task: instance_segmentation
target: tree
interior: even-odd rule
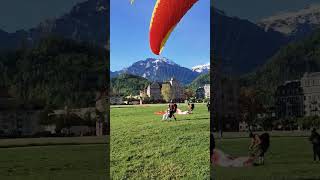
[[[142,77],[134,75],[124,73],[116,77],[111,79],[111,85],[110,83],[111,88],[115,94],[123,94],[124,96],[135,95],[139,95],[141,90],[142,90],[148,86],[151,82],[150,82],[146,79]]]
[[[184,92],[185,98],[189,100],[191,98],[195,96],[195,92],[190,88],[186,88]]]
[[[258,94],[256,90],[252,88],[248,88],[242,87],[240,90],[240,95],[239,99],[240,107],[240,114],[242,119],[248,124],[249,128],[257,123],[256,121],[257,119],[256,118],[259,113],[261,113],[265,112],[263,106],[259,101],[258,98]]]
[[[163,84],[161,89],[161,93],[163,97],[163,99],[167,102],[169,102],[172,98],[171,88],[169,84]]]
[[[107,66],[105,59],[105,49],[88,44],[88,43],[50,37],[41,40],[31,48],[27,49],[21,49],[8,53],[4,53],[0,55],[0,84],[3,84],[11,90],[15,96],[24,102],[28,102],[35,99],[39,99],[45,102],[45,105],[52,104],[57,108],[66,104],[72,107],[85,107],[93,105],[94,93],[101,86],[107,84],[106,79],[106,72]]]

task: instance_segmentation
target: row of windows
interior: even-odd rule
[[[304,86],[319,85],[320,85],[320,79],[314,79],[312,80],[304,80],[303,82]]]
[[[282,95],[291,94],[297,94],[302,92],[302,90],[300,89],[282,89],[284,90],[280,90],[280,94]]]

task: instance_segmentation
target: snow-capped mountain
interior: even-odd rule
[[[176,78],[179,81],[184,84],[187,84],[192,82],[199,74],[198,72],[195,72],[190,69],[181,66],[170,60],[166,58],[161,58],[157,59],[153,58],[148,58],[145,60],[141,60],[134,63],[129,67],[123,69],[123,70],[112,73],[114,76],[114,73],[120,74],[124,73],[136,75],[146,78],[151,81],[164,81],[168,80],[172,77]]]
[[[208,73],[210,70],[210,63],[206,63],[208,64],[199,65],[192,67],[192,71],[200,73]]]
[[[311,33],[316,29],[320,28],[320,5],[312,5],[303,9],[293,12],[284,12],[261,20],[258,24],[259,26],[263,28],[267,31],[272,30],[280,32],[288,36],[290,36],[296,39],[296,38],[300,38],[305,36]]]
[[[109,4],[104,0],[88,0],[74,6],[70,12],[65,14],[60,17],[53,19],[49,19],[45,21],[40,23],[37,27],[26,30],[20,30],[14,33],[10,33],[4,32],[0,30],[0,50],[14,49],[19,48],[22,44],[27,45],[32,45],[36,43],[43,37],[50,35],[52,35],[75,40],[88,42],[102,46],[106,46],[106,45],[109,40],[108,34],[109,24],[109,18],[107,18],[109,9]]]

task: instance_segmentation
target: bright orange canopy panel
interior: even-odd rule
[[[198,0],[157,0],[152,16],[150,24],[150,31],[149,35],[150,41],[150,45],[151,49],[154,54],[159,55],[161,52],[166,42],[170,35],[170,34],[182,18],[187,12]]]

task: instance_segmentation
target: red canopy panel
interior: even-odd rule
[[[170,34],[182,18],[187,12],[198,0],[157,0],[152,16],[150,24],[150,32],[149,36],[150,40],[150,45],[151,49],[154,54],[159,55],[161,52],[166,42],[170,35]]]

